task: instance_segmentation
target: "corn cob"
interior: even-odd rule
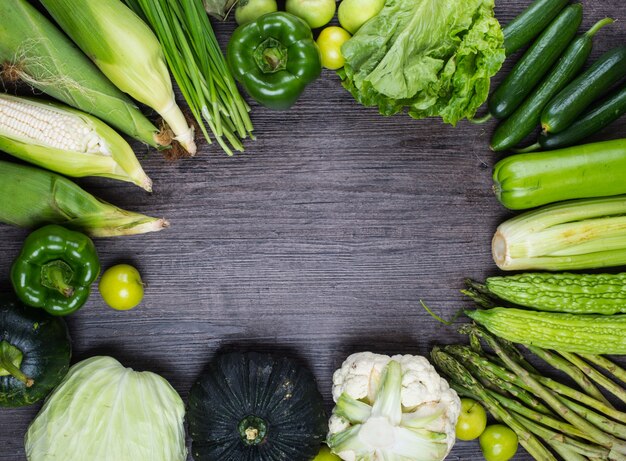
[[[0,161],[0,198],[0,222],[23,227],[31,228],[50,223],[59,224],[82,231],[94,237],[105,237],[138,234],[157,231],[169,226],[168,221],[123,210],[98,199],[67,179],[59,175],[40,169],[4,161]]]
[[[19,80],[71,106],[95,116],[122,132],[153,147],[157,146],[157,128],[146,118],[129,98],[114,86],[76,46],[46,18],[25,0],[2,0],[0,6],[0,79],[8,83]]]
[[[0,149],[26,161],[69,176],[102,176],[134,183],[151,192],[152,183],[145,173],[127,142],[113,130],[94,117],[69,108],[50,103],[0,94]]]
[[[146,24],[133,12],[119,0],[41,0],[43,5],[62,28],[108,78],[120,89],[142,103],[156,110],[173,131],[176,140],[192,155],[196,152],[193,129],[188,124],[182,112],[176,103],[162,48],[157,38]]]

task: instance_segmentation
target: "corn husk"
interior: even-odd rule
[[[188,124],[182,112],[176,103],[171,80],[160,43],[148,26],[133,12],[119,0],[41,0],[43,5],[62,28],[108,78],[120,89],[135,99],[157,111],[172,130],[176,139],[192,156],[196,151],[193,129]]]
[[[74,177],[101,176],[134,183],[148,191],[152,191],[152,182],[142,168],[129,144],[111,128],[94,117],[71,108],[44,101],[0,94],[0,149],[18,158],[59,173]],[[68,148],[60,147],[73,142],[77,147]],[[16,126],[20,127],[20,135],[17,134]],[[50,131],[56,135],[50,137]]]
[[[4,161],[0,161],[0,196],[4,198],[0,202],[0,222],[22,227],[33,228],[52,223],[60,224],[83,232],[94,237],[106,237],[139,234],[161,230],[169,226],[168,221],[120,209],[97,198],[82,189],[71,181],[57,174],[37,168]]]
[[[154,147],[158,145],[156,138],[158,130],[140,111],[128,97],[113,85],[83,53],[54,25],[30,4],[25,0],[1,0],[0,5],[0,62],[1,68],[0,77],[7,83],[19,80],[73,107],[98,117],[109,125],[130,136]]]

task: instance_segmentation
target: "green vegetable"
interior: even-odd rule
[[[45,309],[49,314],[65,316],[74,312],[84,305],[90,295],[91,285],[99,275],[100,266],[96,249],[90,238],[79,232],[69,230],[57,225],[47,225],[31,233],[26,239],[19,255],[13,263],[11,270],[11,279],[15,292],[22,302],[30,306]]]
[[[529,7],[504,27],[504,45],[507,55],[511,55],[521,48],[529,43],[547,27],[550,23],[562,10],[570,0],[535,0]]]
[[[0,161],[0,196],[12,198],[0,201],[0,222],[27,228],[39,227],[45,224],[56,223],[81,231],[96,237],[104,237],[139,234],[161,230],[169,226],[168,221],[122,210],[91,195],[69,180],[59,175],[40,169],[8,162]]]
[[[227,155],[233,155],[233,150],[244,151],[241,140],[249,136],[254,139],[252,132],[253,128],[249,116],[249,107],[243,99],[229,70],[209,20],[198,0],[125,0],[132,10],[147,21],[154,30],[160,41],[170,69],[199,127],[208,143],[212,143],[209,129],[221,147]]]
[[[605,316],[601,315],[584,315],[530,311],[513,308],[503,308],[499,307],[486,310],[467,311],[467,315],[492,333],[509,341],[517,343],[568,352],[595,354],[626,354],[626,315]]]
[[[44,311],[28,307],[9,297],[4,296],[0,298],[0,407],[18,407],[32,404],[44,398],[54,388],[58,385],[68,371],[71,353],[70,339],[66,325],[61,318],[51,316]]]
[[[241,0],[237,2],[237,6],[235,10],[235,19],[238,25],[242,25],[256,20],[261,16],[269,13],[276,12],[278,8],[276,0]]]
[[[178,394],[164,378],[151,372],[137,372],[123,366],[112,357],[93,357],[72,366],[65,378],[49,397],[41,410],[28,429],[25,439],[25,450],[28,461],[76,460],[121,461],[185,461],[187,457],[184,424],[185,406]]]
[[[451,382],[451,386],[459,392],[472,397],[474,396],[484,404],[489,412],[493,414],[500,421],[506,424],[518,434],[520,443],[533,458],[538,460],[553,461],[557,460],[544,445],[517,420],[517,418],[501,406],[495,398],[490,395],[488,390],[468,371],[466,367],[449,354],[436,346],[431,353],[432,360],[435,365]]]
[[[224,21],[235,6],[238,0],[203,0],[203,5],[207,13],[212,16],[221,21]]]
[[[118,264],[107,269],[102,276],[98,286],[101,296],[110,307],[116,310],[128,310],[133,308],[140,304],[143,298],[144,292],[144,286],[139,271],[134,267],[127,264]]]
[[[336,26],[328,26],[319,33],[316,43],[320,51],[322,66],[328,69],[335,70],[342,67],[345,63],[345,60],[341,52],[341,46],[352,36],[345,30]]]
[[[584,198],[608,196],[626,193],[626,184],[623,173],[626,168],[626,139],[616,140],[578,146],[546,152],[538,152],[514,155],[501,160],[495,165],[493,174],[494,190],[499,201],[508,209],[526,209],[549,203],[576,198]]]
[[[551,23],[517,63],[511,71],[490,97],[488,103],[490,114],[499,119],[509,118],[524,101],[534,88],[550,70],[559,57],[569,45],[582,21],[582,4],[572,4],[564,9]]]
[[[251,97],[264,106],[277,110],[286,110],[295,103],[307,85],[319,77],[321,70],[321,59],[310,28],[303,20],[291,14],[283,12],[277,12],[262,16],[256,21],[238,27],[230,38],[227,54],[229,65],[235,78],[240,82]]]
[[[251,352],[223,354],[214,359],[191,389],[188,404],[188,423],[192,444],[193,457],[197,461],[230,460],[275,460],[308,461],[314,458],[318,452],[327,430],[323,399],[310,372],[290,359],[264,354]]]
[[[317,455],[313,460],[314,461],[341,461],[341,458],[331,453],[329,448],[325,445],[321,448],[321,449],[319,453]]]
[[[584,65],[592,49],[593,37],[605,25],[613,23],[613,19],[607,18],[598,22],[586,33],[573,40],[544,80],[539,86],[535,88],[522,104],[516,108],[512,115],[498,126],[492,137],[491,144],[491,149],[495,151],[507,150],[515,146],[533,132],[539,122],[543,108],[549,103],[550,99],[554,96],[573,79]]]
[[[544,311],[562,312],[576,314],[599,314],[610,315],[620,313],[626,313],[626,273],[614,274],[533,273],[524,273],[510,276],[487,278],[484,288],[491,294],[499,298],[522,306]]]
[[[128,143],[112,129],[94,117],[73,109],[46,101],[23,98],[0,94],[0,149],[16,157],[45,168],[70,176],[103,176],[134,183],[148,191],[152,191],[152,182],[145,173]]]
[[[604,95],[618,82],[626,76],[626,46],[621,46],[607,52],[595,61],[593,65],[562,90],[544,109],[541,118],[541,124],[545,132],[558,133],[566,129],[573,124],[580,115],[595,101]]]
[[[157,129],[139,110],[130,99],[114,86],[72,42],[26,0],[0,1],[0,80],[9,81],[20,80],[37,89],[80,110],[91,114],[132,137],[152,146],[157,146]],[[159,143],[167,142],[160,137]]]
[[[381,459],[411,461],[437,461],[445,459],[455,442],[455,429],[461,408],[461,403],[457,395],[438,374],[425,357],[408,355],[391,357],[367,352],[352,354],[333,375],[333,397],[336,403],[329,425],[328,444],[332,452],[337,454],[344,460],[377,461]]]
[[[369,20],[379,14],[385,3],[385,0],[342,0],[339,5],[337,15],[340,25],[351,34],[356,33],[361,26]]]
[[[189,154],[194,155],[196,150],[192,128],[188,124],[182,112],[176,103],[170,77],[160,44],[148,26],[119,0],[84,0],[77,4],[76,0],[41,0],[42,4],[61,27],[106,76],[122,91],[158,112],[174,133],[175,137]]]
[[[285,10],[289,13],[294,15],[302,19],[313,29],[319,28],[331,21],[334,16],[336,9],[336,0],[286,0],[285,5]]]
[[[517,451],[518,445],[518,438],[514,431],[504,425],[496,424],[487,427],[480,437],[479,441],[483,455],[486,461],[507,461],[513,457]]]
[[[597,104],[588,112],[576,121],[568,128],[558,133],[540,133],[537,147],[541,146],[544,149],[553,149],[571,146],[592,135],[611,124],[626,112],[626,86],[622,87],[604,100]]]
[[[406,110],[411,117],[418,119],[433,116],[441,116],[444,122],[454,124],[466,117],[471,118],[488,97],[491,76],[496,74],[505,58],[502,29],[493,15],[494,0],[388,0],[378,15],[366,22],[350,40],[343,45],[342,52],[346,60],[345,68],[339,72],[345,88],[349,90],[357,101],[366,106],[377,106],[382,115],[392,115]]]
[[[597,268],[626,264],[626,196],[570,201],[548,206],[522,214],[501,224],[495,233],[492,244],[493,259],[502,270],[521,270],[532,269],[555,270],[565,270]]]

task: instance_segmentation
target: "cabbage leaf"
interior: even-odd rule
[[[381,12],[362,26],[354,36],[343,45],[342,52],[346,60],[345,66],[339,73],[345,86],[360,103],[366,106],[378,106],[381,114],[392,115],[406,110],[411,117],[418,119],[440,115],[445,122],[455,125],[460,119],[473,117],[488,96],[491,77],[497,73],[505,58],[502,29],[493,14],[494,0],[387,0]]]

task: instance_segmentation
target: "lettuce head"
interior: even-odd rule
[[[455,125],[462,118],[471,118],[488,97],[490,78],[498,72],[505,58],[503,31],[494,16],[494,0],[387,0],[381,12],[362,26],[354,36],[342,46],[342,52],[346,60],[345,66],[339,73],[345,86],[360,104],[378,107],[382,115],[392,115],[406,110],[411,117],[418,119],[439,115],[445,122]]]

